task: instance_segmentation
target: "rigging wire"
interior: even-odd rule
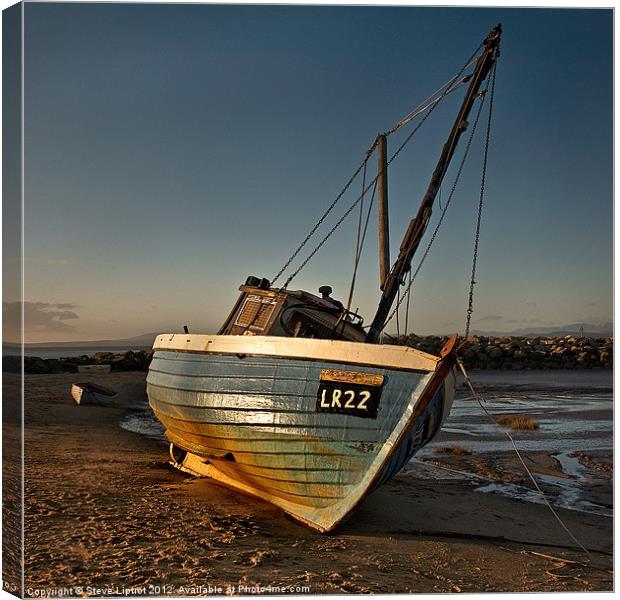
[[[370,217],[375,198],[377,187],[377,182],[375,181],[370,201],[367,212],[363,230],[360,240],[359,235],[359,226],[361,223],[361,219],[358,225],[358,240],[357,249],[352,277],[347,304],[347,311],[349,311],[352,303],[358,268],[363,248],[365,241]],[[360,218],[362,215],[361,208],[360,210]]]
[[[305,245],[318,229],[348,189],[362,169],[367,159],[366,157],[360,166],[359,166],[329,207],[323,214],[315,225],[284,265],[272,279],[271,284],[275,283],[296,257]],[[374,149],[374,144],[367,152],[367,154],[372,152]]]
[[[490,137],[496,77],[496,64],[495,62],[491,78],[491,95],[488,114],[480,192],[475,237],[467,315],[465,338],[469,337],[471,318],[473,311],[473,291],[475,283],[475,278],[481,221],[488,161],[488,152],[490,144]],[[524,469],[549,510],[571,539],[586,555],[590,556],[590,552],[586,548],[569,529],[552,506],[525,462],[510,432],[500,424],[497,420],[486,408],[483,403],[484,401],[480,395],[475,389],[466,371],[462,360],[458,358],[457,363],[473,396],[487,417],[500,428],[510,441],[517,456]]]
[[[360,209],[358,221],[357,232],[356,244],[355,263],[355,267],[357,267],[358,258],[360,253],[361,235],[363,214],[364,204],[364,190],[366,185],[367,167],[368,157],[365,162],[364,167],[362,179],[362,199],[360,205]]]
[[[272,285],[276,282],[319,228],[362,170],[369,157],[376,148],[376,139],[367,151],[365,158],[330,205],[283,266],[271,280]],[[389,160],[386,166],[390,165],[438,105],[453,89],[454,84],[468,67],[477,59],[477,54],[484,43],[481,43],[454,77],[450,81],[447,88],[445,84],[440,89],[446,88],[439,98],[424,109],[426,113],[421,120]],[[284,290],[292,280],[331,235],[362,198],[359,197],[341,219],[296,271],[288,278],[283,287]],[[402,125],[398,124],[392,130],[396,131]],[[375,182],[379,175],[369,184],[369,188]],[[413,116],[407,122],[412,121]]]
[[[397,339],[401,338],[400,337],[400,330],[399,315],[399,311],[397,311],[396,314],[396,321],[397,335]],[[400,301],[400,289],[398,289],[397,292],[397,296],[399,303]]]
[[[408,333],[409,315],[411,295],[410,289],[411,291],[411,269],[408,272],[408,291],[406,292],[407,296],[407,300],[405,316],[405,337],[407,337]]]
[[[362,199],[360,204],[360,208],[357,227],[357,231],[355,255],[353,272],[346,309],[349,310],[352,302],[353,293],[357,271],[359,261],[362,225],[365,193],[364,191],[366,183],[367,168],[368,156],[365,161],[362,178]]]
[[[433,104],[438,102],[445,96],[450,94],[466,84],[470,80],[469,74],[456,84],[450,86],[443,96],[437,97],[438,92],[450,84],[452,80],[449,81],[438,89],[438,90],[421,103],[404,118],[387,131],[385,135],[390,135],[394,133],[403,126],[407,125],[411,121],[417,116],[429,108]],[[467,68],[477,60],[476,56],[463,70]]]
[[[314,256],[357,205],[360,201],[367,190],[376,183],[379,177],[399,155],[404,148],[426,121],[438,104],[438,102],[430,107],[428,111],[416,126],[405,139],[387,162],[385,167],[375,176],[362,193],[323,238],[315,248],[301,264],[289,277],[283,285],[282,289],[286,289],[290,283]],[[462,71],[455,76],[455,80],[461,75]],[[295,252],[296,255],[301,250],[301,246]],[[308,236],[302,245],[310,238]],[[357,172],[361,171],[362,165]],[[319,229],[316,225],[314,230]],[[373,144],[373,151],[376,144]]]
[[[405,292],[392,311],[383,326],[384,329],[392,319],[405,297],[409,295],[412,285],[420,271],[426,259],[435,240],[451,202],[458,184],[476,132],[479,120],[486,98],[486,89],[480,93],[481,99],[471,132],[456,175],[445,205],[431,237],[417,267],[406,288]]]
[[[473,311],[473,300],[477,261],[482,213],[484,197],[489,149],[495,86],[496,76],[496,69],[497,63],[494,63],[491,81],[491,94],[489,106],[482,172],[481,179],[481,184],[478,208],[472,267],[468,303],[465,333],[465,338],[469,337],[471,318]]]

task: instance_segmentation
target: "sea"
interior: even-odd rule
[[[528,464],[536,462],[531,458],[545,454],[555,460],[563,476],[537,473],[536,479],[553,504],[559,507],[611,517],[613,513],[611,502],[611,475],[605,479],[596,469],[581,463],[576,453],[612,455],[613,447],[613,370],[556,370],[550,371],[478,371],[469,374],[479,398],[474,397],[461,380],[451,411],[439,434],[409,462],[409,472],[416,477],[439,480],[458,479],[473,481],[477,492],[499,494],[534,503],[545,503],[543,496],[530,485],[507,483],[469,472],[461,467],[447,469],[438,462],[437,448],[456,445],[491,465],[498,456],[515,455],[514,443],[489,416],[520,415],[535,419],[539,429],[510,431],[515,445]],[[598,487],[610,487],[608,495],[592,494]]]
[[[100,347],[85,346],[83,347],[69,347],[65,348],[57,347],[26,347],[24,353],[25,356],[47,359],[53,359],[75,357],[85,355],[90,356],[98,352],[124,353],[130,350],[135,351],[146,350],[150,348],[146,346],[132,347],[122,346]],[[8,346],[3,347],[3,354],[16,356],[20,355],[19,347]]]

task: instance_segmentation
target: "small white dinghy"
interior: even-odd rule
[[[111,389],[101,385],[89,382],[72,383],[71,394],[73,398],[78,405],[97,405],[104,406],[110,404],[109,397],[115,396],[117,392]]]

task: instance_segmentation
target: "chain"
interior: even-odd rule
[[[470,150],[484,104],[486,97],[486,90],[480,93],[481,99],[480,104],[460,164],[445,205],[442,210],[440,217],[426,248],[413,276],[410,276],[408,284],[404,294],[398,301],[396,305],[385,322],[383,328],[385,328],[395,315],[404,299],[409,296],[412,285],[420,271],[427,257],[434,242],[452,200]]]
[[[471,318],[473,311],[473,300],[476,271],[480,232],[485,188],[488,157],[488,153],[490,142],[490,137],[495,86],[497,61],[493,67],[491,86],[491,93],[488,116],[481,181],[480,195],[479,199],[475,238],[470,284],[467,313],[465,333],[465,338],[469,337]]]

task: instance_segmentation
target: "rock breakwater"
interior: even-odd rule
[[[567,336],[563,337],[516,337],[512,336],[498,337],[473,336],[469,338],[469,343],[462,349],[461,354],[465,367],[473,369],[509,370],[559,369],[611,369],[613,365],[613,337],[600,338]],[[397,342],[436,355],[448,338],[447,336],[424,336],[411,335],[400,337]]]
[[[153,354],[153,350],[144,350],[140,351],[128,351],[123,353],[99,352],[90,355],[60,358],[51,358],[47,359],[29,356],[24,357],[24,373],[37,374],[78,373],[78,367],[82,365],[110,365],[111,372],[130,371],[147,371]],[[8,372],[19,373],[21,369],[21,356],[3,356],[3,371]]]
[[[495,337],[473,336],[461,352],[465,366],[470,369],[509,370],[563,369],[611,369],[613,365],[613,338],[568,337]],[[77,373],[79,365],[110,365],[111,371],[147,371],[153,354],[152,349],[122,353],[100,352],[90,355],[52,359],[28,356],[24,358],[25,373],[38,374]],[[412,334],[390,342],[408,346],[437,355],[449,336],[419,336]],[[19,373],[21,369],[21,358],[17,356],[3,356],[3,371]]]

